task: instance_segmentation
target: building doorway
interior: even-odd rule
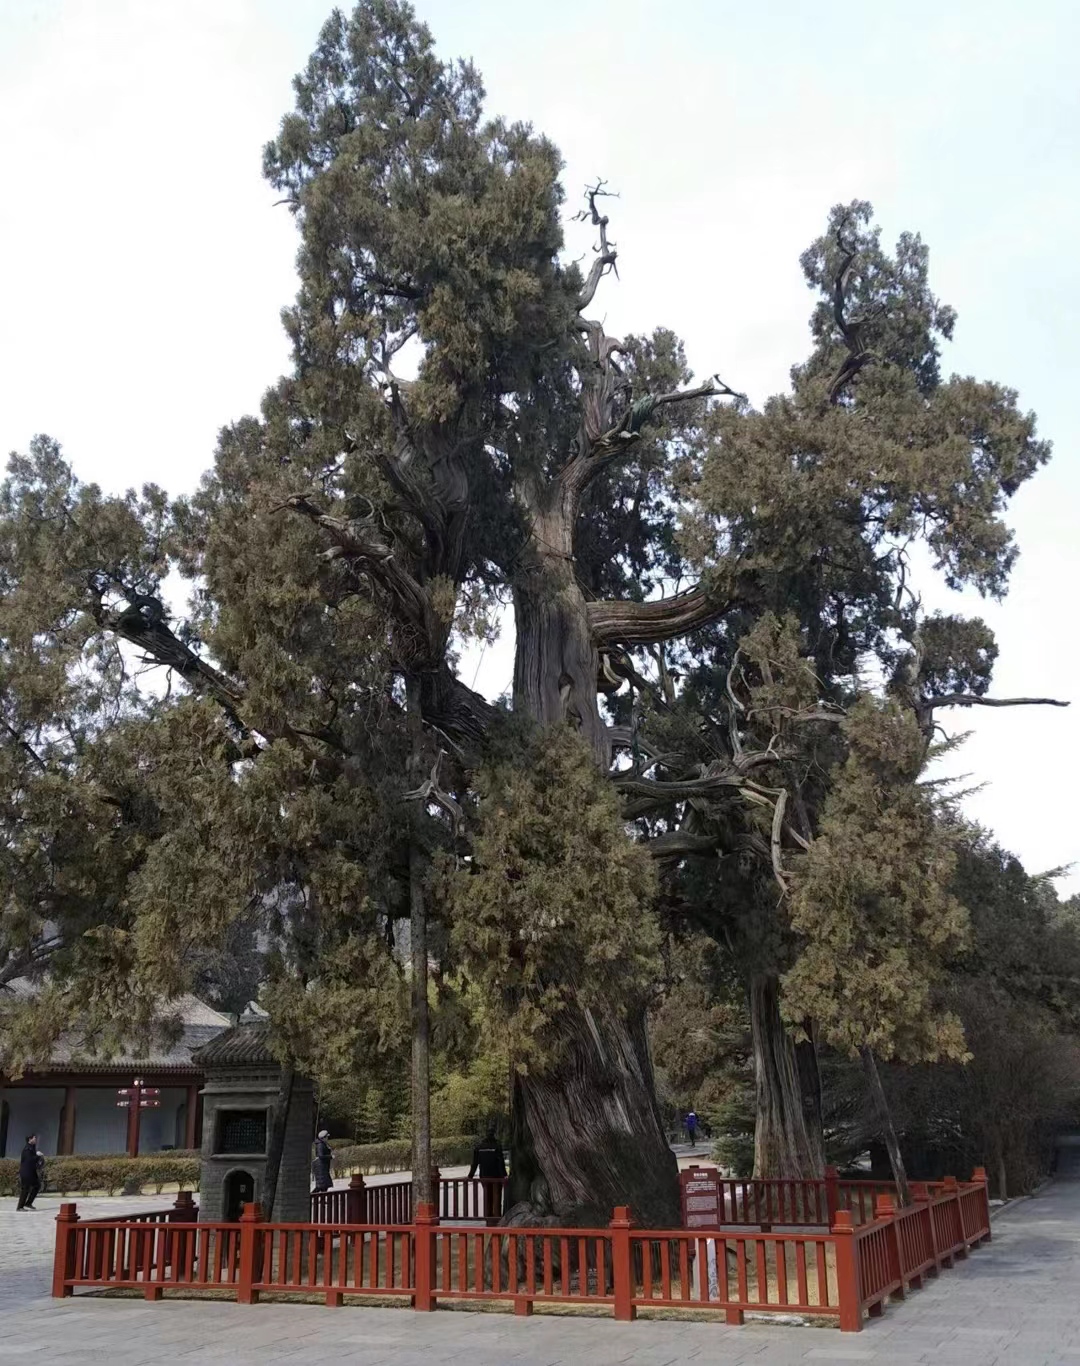
[[[237,1222],[240,1218],[244,1204],[255,1201],[255,1181],[251,1174],[242,1170],[233,1170],[225,1177],[223,1185],[223,1217],[226,1222]]]

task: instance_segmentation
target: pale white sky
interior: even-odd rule
[[[797,261],[836,200],[871,198],[888,240],[905,228],[920,230],[931,245],[933,286],[961,315],[944,367],[1013,384],[1056,446],[1054,463],[1018,496],[1012,512],[1023,554],[1006,604],[982,606],[1002,646],[995,692],[1077,696],[1077,711],[980,711],[957,767],[987,785],[967,806],[1035,871],[1080,859],[1072,787],[1080,752],[1074,586],[1080,579],[1076,318],[1080,315],[1080,101],[1074,63],[1080,43],[1080,9],[1064,0],[879,1],[861,11],[832,0],[592,1],[428,0],[418,6],[446,56],[471,55],[485,74],[491,110],[533,121],[563,148],[569,196],[600,174],[623,196],[612,212],[623,283],[608,282],[602,299],[611,332],[669,325],[682,335],[698,372],[718,371],[757,402],[786,384],[788,367],[806,351],[809,302]],[[0,200],[0,450],[23,448],[38,430],[59,437],[79,473],[114,491],[151,478],[175,492],[191,488],[210,461],[218,427],[257,406],[262,391],[289,362],[277,314],[294,292],[292,223],[260,176],[261,149],[291,102],[290,77],[305,62],[330,5],[317,0],[0,0],[0,105],[5,181]],[[505,644],[484,658],[479,683],[496,692],[508,677]],[[958,609],[948,593],[925,594],[931,604]]]

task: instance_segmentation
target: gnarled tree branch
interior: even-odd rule
[[[670,597],[642,602],[604,600],[587,603],[588,624],[598,645],[612,644],[635,645],[651,644],[682,636],[709,624],[741,606],[745,599],[742,592],[732,593],[721,598],[708,592],[699,585]]]

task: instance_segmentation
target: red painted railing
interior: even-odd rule
[[[887,1182],[841,1180],[834,1169],[829,1168],[822,1179],[779,1179],[763,1180],[722,1178],[718,1182],[725,1224],[756,1226],[766,1231],[776,1225],[787,1227],[830,1227],[838,1210],[849,1210],[857,1224],[873,1220],[875,1199],[881,1194],[893,1194],[896,1186]]]
[[[802,1233],[718,1233],[680,1230],[667,1233],[633,1231],[629,1239],[638,1283],[631,1297],[631,1307],[712,1309],[724,1311],[729,1323],[742,1323],[745,1313],[798,1313],[838,1316],[839,1298],[834,1262],[830,1254],[831,1237],[826,1231],[815,1237]]]
[[[509,1301],[520,1314],[539,1303],[608,1306],[617,1319],[633,1319],[640,1308],[715,1310],[740,1323],[745,1314],[794,1313],[835,1317],[844,1331],[858,1331],[866,1313],[880,1315],[889,1296],[899,1296],[991,1236],[985,1174],[978,1170],[972,1182],[913,1187],[914,1204],[897,1211],[889,1194],[879,1194],[870,1221],[858,1223],[850,1209],[838,1209],[830,1228],[781,1232],[729,1228],[637,1230],[622,1206],[606,1229],[477,1229],[441,1224],[432,1205],[421,1205],[409,1223],[264,1223],[257,1205],[247,1205],[239,1223],[193,1222],[190,1196],[178,1209],[128,1219],[80,1221],[73,1203],[60,1206],[52,1294],[64,1297],[83,1287],[130,1288],[157,1300],[165,1290],[227,1290],[241,1303],[253,1303],[261,1293],[319,1295],[333,1305],[347,1296],[408,1297],[417,1310],[432,1310],[440,1299]]]
[[[349,1188],[311,1193],[311,1222],[318,1224],[409,1224],[412,1213],[412,1184],[409,1180],[368,1185],[359,1174],[351,1178]],[[433,1186],[438,1193],[439,1218],[455,1223],[470,1222],[497,1223],[502,1214],[505,1179],[443,1178],[436,1170],[433,1174]]]

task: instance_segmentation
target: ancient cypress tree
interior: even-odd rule
[[[149,983],[181,981],[186,937],[203,942],[231,906],[265,906],[283,945],[267,997],[299,1057],[332,1016],[343,1023],[338,1051],[377,1035],[375,997],[395,990],[384,936],[416,885],[416,824],[398,819],[406,794],[450,814],[451,831],[428,842],[453,848],[475,773],[500,767],[499,713],[456,674],[455,643],[511,601],[516,635],[512,710],[543,733],[570,725],[649,851],[675,879],[695,877],[686,861],[739,851],[712,878],[725,905],[745,886],[744,915],[755,922],[780,849],[810,839],[814,817],[775,729],[746,717],[735,651],[766,613],[792,613],[829,705],[843,706],[862,652],[898,660],[919,616],[902,592],[908,539],[923,536],[950,581],[1001,592],[1012,556],[1002,505],[1047,456],[1008,389],[939,375],[938,346],[953,320],[927,288],[925,247],[909,235],[887,256],[861,203],[836,212],[803,264],[817,294],[811,358],[793,372],[793,390],[755,411],[717,378],[695,385],[676,337],[612,338],[594,316],[617,261],[601,185],[585,195],[596,251],[584,272],[562,258],[560,157],[532,128],[484,117],[480,79],[468,63],[445,63],[405,3],[365,0],[350,17],[333,14],[296,86],[296,106],[265,153],[265,172],[299,227],[299,295],[283,317],[295,351],[292,372],[267,393],[261,415],[227,427],[199,494],[170,508],[160,491],[114,500],[77,485],[48,441],[13,467],[5,508],[9,613],[19,626],[9,665],[20,673],[7,753],[20,818],[25,781],[64,814],[92,764],[111,762],[143,806],[98,788],[104,840],[122,847],[105,944]],[[544,967],[559,1008],[544,1015],[544,1063],[517,1075],[515,1130],[560,1209],[585,1211],[597,1179],[661,1224],[676,1219],[675,1167],[657,1116],[642,1020],[649,996],[639,973],[589,984],[575,982],[556,953]],[[86,942],[51,945],[41,894],[56,864],[49,852],[21,889],[11,970],[87,955]],[[629,925],[648,908],[651,879],[627,890],[615,855],[600,899]],[[784,962],[762,957],[763,1040],[786,1057],[776,987]],[[140,696],[127,672],[132,653],[175,676],[186,698]],[[781,1165],[790,1166],[793,1091],[785,1069],[763,1097],[776,1112]],[[577,771],[565,821],[610,820],[611,811]],[[161,585],[174,565],[195,583],[190,617],[170,619]],[[597,1160],[570,1171],[560,1157],[572,1133]],[[52,850],[51,811],[31,825],[36,849]],[[417,709],[431,765],[418,789]],[[165,749],[171,768],[153,777],[141,755]],[[816,703],[798,725],[835,729]],[[485,872],[500,865],[492,852],[475,863],[481,905]],[[50,745],[40,779],[31,774],[39,735]],[[746,687],[769,687],[758,658]],[[86,723],[72,736],[64,718],[75,707]],[[500,816],[482,817],[477,852]],[[595,1097],[584,1124],[573,1097]],[[573,846],[554,831],[548,857]],[[53,681],[35,693],[35,668]]]
[[[812,1017],[799,1018],[800,1044],[784,1026],[780,980],[798,946],[792,935],[784,852],[810,848],[836,767],[847,753],[839,728],[872,660],[926,744],[940,708],[1025,701],[987,697],[996,647],[984,622],[925,616],[911,585],[913,547],[922,547],[948,585],[1001,596],[1017,552],[1003,516],[1009,498],[1049,455],[1012,392],[996,384],[940,375],[941,346],[951,335],[955,316],[929,290],[927,249],[915,235],[903,234],[892,256],[883,249],[867,203],[834,209],[826,232],[801,258],[807,283],[820,296],[811,318],[813,352],[792,374],[792,389],[755,411],[743,404],[714,406],[703,418],[701,439],[671,462],[681,504],[681,565],[700,572],[721,612],[687,642],[639,654],[621,668],[635,695],[617,702],[634,744],[635,765],[616,780],[628,798],[627,812],[657,844],[696,860],[723,859],[715,870],[682,864],[666,873],[667,897],[679,917],[715,936],[742,964],[753,1028],[758,1120],[756,1172],[761,1176],[810,1174],[821,1165],[820,1104]]]

